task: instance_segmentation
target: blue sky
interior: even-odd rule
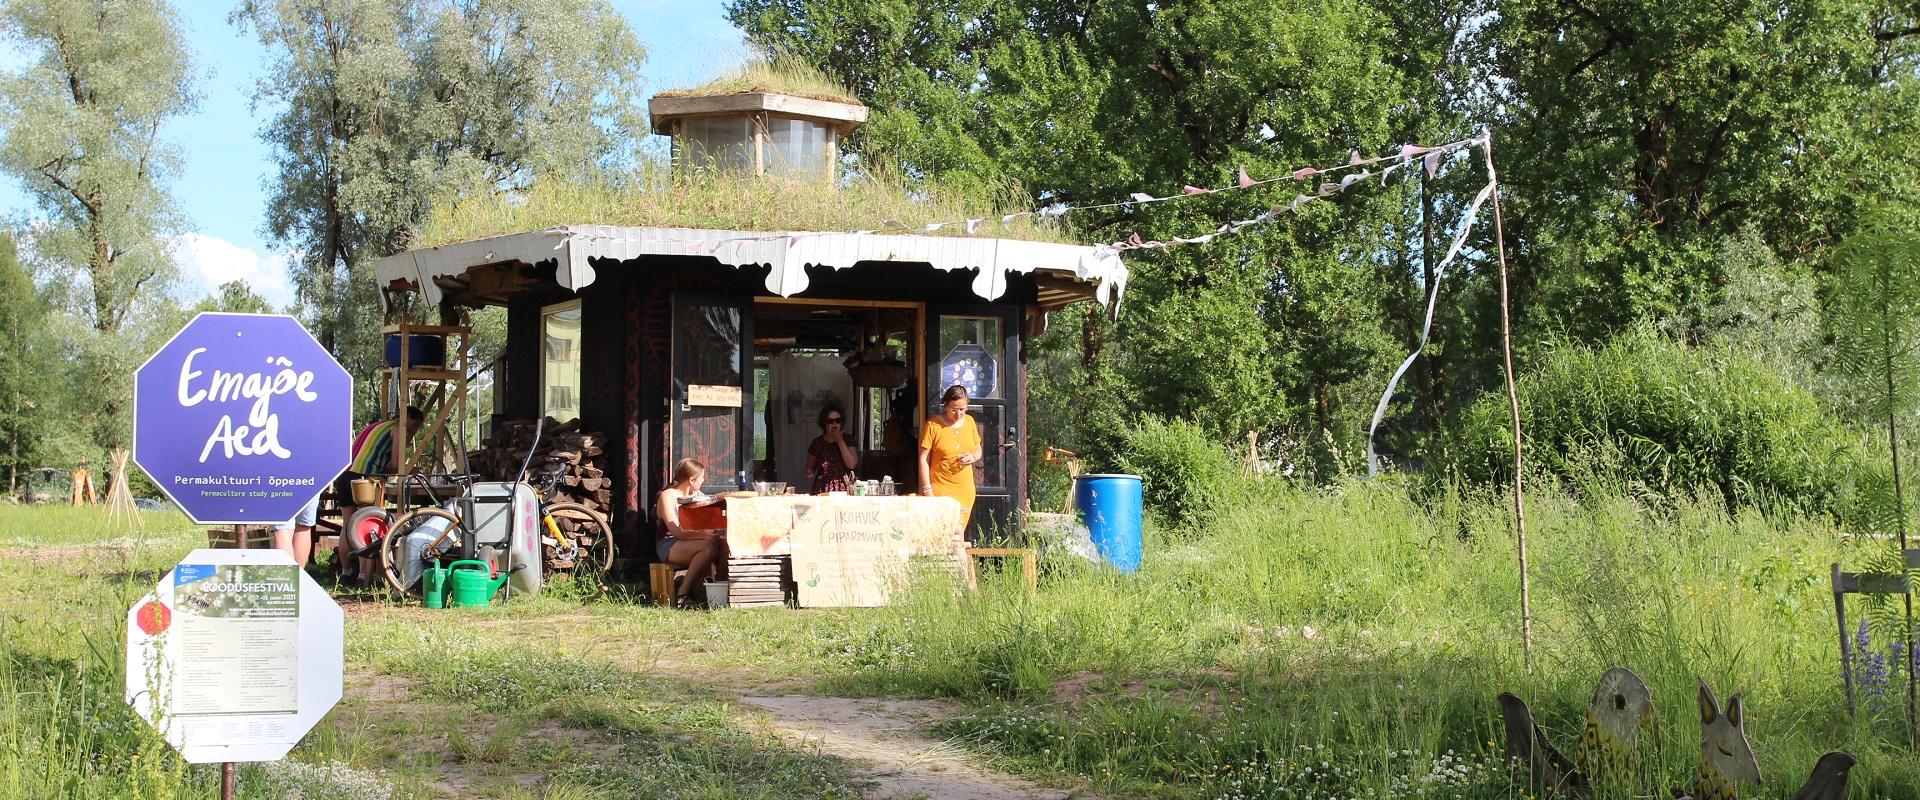
[[[258,79],[264,71],[267,54],[257,40],[226,22],[233,3],[202,0],[177,0],[199,77],[197,110],[168,124],[162,135],[183,151],[182,172],[169,188],[188,220],[187,232],[174,243],[175,260],[181,266],[181,295],[196,298],[223,282],[243,279],[276,306],[288,304],[293,297],[285,266],[285,254],[273,251],[261,234],[266,196],[264,181],[273,173],[269,150],[257,135],[276,109],[251,107]],[[745,52],[740,32],[726,22],[720,0],[612,0],[648,51],[644,72],[646,93],[704,81],[736,63]],[[17,220],[42,216],[17,181],[0,177],[0,216]],[[22,66],[19,53],[0,53],[0,68],[11,73]]]

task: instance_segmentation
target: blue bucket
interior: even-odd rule
[[[408,348],[408,364],[414,367],[440,367],[446,364],[446,342],[443,337],[434,335],[410,335],[405,338]],[[387,335],[385,342],[385,364],[389,367],[399,367],[401,360],[402,335],[396,333]]]
[[[1089,530],[1094,547],[1106,561],[1124,572],[1136,571],[1141,563],[1143,534],[1143,482],[1140,476],[1120,474],[1082,474],[1075,479],[1074,500],[1078,515]]]

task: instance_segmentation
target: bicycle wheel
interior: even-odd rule
[[[409,565],[405,557],[406,541],[411,535],[423,529],[437,531],[437,535],[422,553],[421,560],[442,556],[453,546],[461,526],[459,518],[453,514],[438,508],[422,508],[409,513],[394,521],[381,545],[382,571],[390,587],[403,596],[413,598],[421,596],[415,587],[419,573],[419,564]]]
[[[586,579],[603,588],[614,557],[614,547],[611,528],[605,516],[594,510],[578,503],[565,502],[548,505],[545,512],[558,520],[571,520],[561,525],[563,535],[569,536],[577,546],[572,573],[577,580]],[[567,526],[572,526],[575,531],[568,533]]]

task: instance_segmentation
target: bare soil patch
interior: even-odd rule
[[[932,700],[856,699],[794,695],[741,697],[741,704],[763,711],[770,717],[770,727],[781,734],[860,765],[861,777],[879,785],[869,796],[881,800],[906,800],[910,798],[937,798],[941,800],[1060,800],[1095,797],[1083,791],[1046,788],[1023,779],[985,769],[952,743],[928,738],[922,731],[939,719],[954,712],[950,705]]]

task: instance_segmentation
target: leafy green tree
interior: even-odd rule
[[[1912,202],[1920,188],[1920,170],[1908,155],[1920,135],[1915,78],[1915,8],[1864,0],[1737,0],[1730,2],[1627,0],[1506,0],[1482,33],[1501,81],[1485,92],[1485,115],[1501,122],[1496,146],[1508,195],[1507,220],[1524,299],[1517,304],[1543,327],[1592,340],[1635,320],[1670,318],[1703,301],[1725,284],[1715,253],[1724,239],[1751,225],[1777,254],[1789,261],[1816,256],[1851,229],[1863,202]]]
[[[0,170],[20,180],[52,224],[36,234],[33,247],[43,259],[81,273],[91,298],[87,309],[93,329],[105,333],[119,331],[143,293],[161,290],[173,272],[164,240],[179,224],[164,184],[174,170],[177,154],[158,137],[162,124],[192,107],[191,72],[180,23],[169,5],[158,0],[12,0],[0,6],[0,36],[21,47],[28,63],[22,72],[0,78]]]
[[[174,305],[165,290],[175,273],[165,243],[181,222],[164,187],[176,168],[177,153],[158,136],[164,123],[192,107],[191,70],[180,23],[172,9],[160,0],[13,0],[0,5],[0,34],[26,55],[23,71],[0,78],[0,170],[20,180],[45,217],[33,226],[29,249],[40,293],[51,311],[43,318],[43,340],[53,347],[42,392],[34,397],[40,453],[52,461],[105,466],[104,451],[127,443],[131,373],[141,357],[156,313],[170,313]]]
[[[1394,118],[1409,75],[1391,64],[1388,17],[1366,1],[1330,0],[1285,6],[1241,0],[1214,3],[1090,4],[1078,7],[997,0],[734,0],[728,14],[757,44],[813,62],[853,89],[873,113],[848,146],[864,164],[987,194],[1018,186],[1045,202],[1086,203],[1123,199],[1136,190],[1165,194],[1185,184],[1230,185],[1241,166],[1263,178],[1302,166],[1345,162],[1350,145],[1382,150],[1408,134]],[[1209,247],[1129,256],[1134,279],[1118,322],[1076,317],[1070,330],[1043,343],[1079,351],[1057,363],[1069,372],[1035,378],[1041,408],[1074,407],[1064,446],[1114,447],[1113,424],[1143,411],[1196,420],[1214,437],[1240,442],[1249,428],[1273,432],[1303,420],[1350,444],[1384,377],[1377,367],[1406,346],[1387,334],[1405,327],[1387,318],[1382,279],[1412,284],[1414,272],[1383,270],[1374,251],[1386,241],[1382,220],[1403,215],[1408,193],[1403,185],[1326,204],[1301,217]],[[1065,221],[1090,242],[1194,235],[1291,200],[1299,184],[1264,190],[1072,216]],[[1438,59],[1426,59],[1419,75],[1429,77]]]
[[[279,110],[262,134],[275,150],[278,173],[270,183],[267,233],[278,245],[302,254],[293,267],[299,294],[318,338],[357,375],[367,375],[377,366],[379,301],[370,268],[372,260],[404,249],[434,203],[472,192],[508,192],[524,188],[536,177],[585,178],[619,165],[632,155],[635,133],[647,130],[635,115],[641,47],[620,16],[603,0],[541,0],[537,2],[357,0],[251,0],[234,12],[235,23],[251,27],[276,59],[261,86],[263,99]]]
[[[0,234],[0,336],[10,344],[0,348],[0,448],[4,448],[8,495],[14,494],[20,486],[20,471],[32,467],[40,430],[40,405],[46,398],[49,361],[46,357],[46,342],[41,330],[46,308],[39,300],[33,282],[18,258],[11,234]]]
[[[219,285],[217,294],[203,299],[194,307],[194,311],[212,311],[238,313],[272,313],[276,311],[269,302],[252,291],[244,281],[235,280]]]
[[[359,255],[397,247],[406,210],[395,208],[394,176],[384,162],[408,160],[397,134],[403,112],[398,96],[414,71],[402,41],[403,8],[387,0],[288,2],[244,2],[233,15],[234,23],[251,25],[276,60],[261,84],[261,100],[281,107],[261,135],[273,147],[278,171],[270,183],[265,232],[279,245],[301,253],[293,269],[299,299],[315,312],[309,320],[321,342],[338,356],[374,346],[364,333],[374,327],[378,302],[371,275]],[[360,337],[341,342],[342,334]]]
[[[1904,547],[1906,520],[1905,497],[1901,475],[1899,421],[1920,409],[1920,229],[1889,211],[1872,212],[1860,229],[1836,248],[1827,321],[1834,344],[1833,366],[1848,382],[1863,417],[1885,428],[1892,459],[1893,491],[1888,515],[1877,521],[1898,530]]]
[[[1876,522],[1897,532],[1898,549],[1881,563],[1905,571],[1903,555],[1908,546],[1906,492],[1903,486],[1899,423],[1920,408],[1920,226],[1888,209],[1876,209],[1834,252],[1835,271],[1829,320],[1832,327],[1836,370],[1851,382],[1862,411],[1873,421],[1884,422],[1890,455],[1891,475],[1890,495]],[[1902,659],[1907,678],[1907,719],[1910,735],[1914,735],[1916,682],[1911,660]],[[1913,607],[1911,595],[1903,596],[1904,623],[1901,628],[1908,651],[1913,647]]]

